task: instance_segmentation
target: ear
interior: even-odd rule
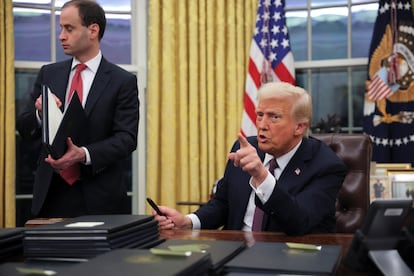
[[[307,123],[299,123],[296,125],[295,134],[296,135],[298,135],[303,136],[303,135],[307,130],[307,125],[308,127]]]
[[[98,39],[99,37],[99,32],[100,28],[98,24],[94,23],[90,25],[89,24],[88,28],[90,35],[91,38],[94,39]]]

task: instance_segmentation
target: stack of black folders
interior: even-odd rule
[[[8,258],[12,258],[17,256],[21,256],[23,251],[23,243],[22,243],[24,232],[24,228],[0,228],[0,263],[8,259]]]
[[[335,275],[340,263],[342,255],[342,247],[339,245],[318,245],[295,243],[257,242],[256,242],[253,246],[249,247],[224,265],[224,270],[229,276],[234,275],[327,275]]]
[[[25,259],[30,260],[69,261],[80,262],[85,261],[100,254],[116,249],[123,248],[150,248],[155,246],[165,240],[160,238],[158,228],[158,224],[154,217],[149,215],[86,215],[62,221],[57,223],[30,228],[26,228],[23,240],[23,251]]]

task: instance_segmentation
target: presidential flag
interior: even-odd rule
[[[295,85],[294,61],[290,46],[288,30],[286,24],[284,8],[285,4],[285,0],[259,0],[257,13],[256,24],[250,50],[250,56],[244,96],[244,108],[242,118],[242,122],[241,133],[245,136],[250,136],[258,134],[255,126],[256,116],[255,109],[257,105],[257,91],[263,83],[269,82],[280,81],[288,82]]]
[[[373,161],[380,163],[414,163],[414,127],[413,123],[414,113],[414,30],[413,8],[411,0],[380,0],[369,53],[368,79],[366,83],[363,129],[371,138],[373,142]]]

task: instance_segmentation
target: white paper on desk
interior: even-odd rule
[[[48,125],[49,143],[52,144],[56,135],[57,132],[60,124],[63,118],[63,114],[59,107],[57,105],[52,93],[48,87],[48,94],[47,92],[48,97],[48,102],[47,100],[48,106]]]

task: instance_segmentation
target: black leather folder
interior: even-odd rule
[[[214,240],[167,240],[161,244],[156,247],[161,249],[174,250],[189,249],[194,248],[197,250],[199,249],[210,254],[212,261],[211,272],[217,273],[222,268],[225,263],[229,261],[243,250],[244,250],[246,246],[244,241],[236,241]]]
[[[106,276],[121,275],[125,276],[148,275],[166,276],[169,275],[189,276],[198,275],[206,275],[211,265],[211,259],[209,253],[192,253],[191,256],[170,256],[156,255],[145,249],[117,249],[98,256],[92,259],[87,262],[76,264],[61,270],[59,273],[60,276],[74,275],[79,276],[86,276],[95,275]]]
[[[42,88],[42,141],[49,154],[55,159],[59,158],[66,152],[67,146],[67,138],[70,137],[75,145],[81,145],[85,143],[87,138],[85,135],[88,124],[88,120],[78,96],[77,93],[74,93],[67,108],[63,113],[59,108],[53,108],[49,109],[49,105],[54,99],[50,95],[49,90],[50,89],[43,85]],[[57,130],[51,127],[54,123],[58,124]],[[56,131],[56,133],[51,133],[52,131]],[[60,121],[61,114],[63,116]]]
[[[154,217],[151,215],[131,215],[127,214],[121,215],[86,215],[73,218],[52,224],[44,225],[27,229],[25,231],[26,235],[36,236],[37,235],[57,236],[61,237],[66,235],[70,236],[75,235],[79,237],[81,234],[90,235],[103,235],[110,237],[126,233],[120,231],[127,231],[133,227],[137,227],[140,225],[146,225],[146,222],[150,224]]]
[[[320,250],[316,250],[289,248],[286,243],[261,242],[257,242],[251,247],[246,249],[227,263],[224,267],[224,270],[229,273],[247,273],[271,275],[279,274],[312,275],[334,275],[340,263],[342,253],[342,249],[340,245],[321,245]]]

